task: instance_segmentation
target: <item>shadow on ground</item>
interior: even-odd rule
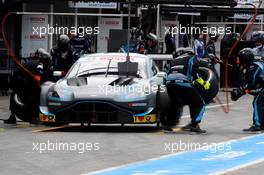
[[[63,126],[51,128],[47,130],[43,130],[42,132],[65,132],[92,132],[101,133],[105,132],[112,133],[123,133],[121,132],[128,133],[147,133],[158,132],[161,130],[155,126],[119,126],[103,125],[99,125],[93,126],[95,125],[87,126],[77,126],[65,125],[67,126]]]

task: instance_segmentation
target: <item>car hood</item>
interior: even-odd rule
[[[129,95],[126,99],[126,95],[133,93],[133,94],[137,94],[143,98],[145,97],[139,89],[145,89],[142,87],[149,86],[147,82],[149,81],[137,78],[121,77],[116,76],[116,77],[110,76],[112,77],[99,77],[93,76],[95,77],[82,77],[66,79],[62,79],[55,84],[54,89],[59,95],[63,99],[67,101],[76,100],[106,100],[125,101],[129,100]]]
[[[90,86],[88,87],[97,86],[105,85],[118,86],[126,86],[131,85],[140,81],[141,79],[134,77],[118,77],[120,76],[105,77],[101,76],[99,77],[93,76],[95,77],[80,77],[65,79],[63,81],[66,81],[67,86],[73,87],[76,86]],[[62,82],[64,83],[66,82]]]

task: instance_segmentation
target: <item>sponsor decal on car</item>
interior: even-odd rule
[[[56,116],[54,115],[47,115],[40,113],[39,116],[40,121],[43,122],[55,122],[55,120]]]
[[[151,115],[141,116],[134,116],[134,123],[153,123],[157,122],[156,114],[149,114]]]

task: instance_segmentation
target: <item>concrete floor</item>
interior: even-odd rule
[[[126,126],[123,128],[117,125],[109,126],[93,126],[89,127],[71,126],[56,128],[48,127],[40,125],[30,125],[26,123],[20,123],[16,125],[7,125],[0,121],[0,174],[10,175],[17,174],[35,175],[36,174],[55,174],[82,174],[94,171],[153,158],[173,153],[165,149],[165,144],[177,142],[212,143],[216,143],[246,137],[252,134],[242,132],[242,129],[251,125],[252,119],[252,106],[251,108],[252,97],[246,96],[239,101],[232,104],[230,114],[225,114],[219,103],[211,104],[204,117],[201,126],[209,132],[205,135],[190,134],[186,132],[182,132],[175,134],[166,134],[159,130],[153,126]],[[228,173],[226,174],[254,174],[259,175],[264,169],[264,163],[260,163]],[[40,145],[47,145],[48,143],[52,144],[66,143],[72,146],[71,151],[53,150],[40,151]],[[6,119],[9,115],[8,106],[9,102],[8,97],[0,97],[0,119]],[[186,124],[189,121],[187,109],[180,125]],[[217,96],[224,102],[224,93],[221,93]],[[87,149],[81,154],[84,143]]]

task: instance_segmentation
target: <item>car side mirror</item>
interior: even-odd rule
[[[155,76],[151,78],[151,83],[157,84],[161,85],[163,83],[163,79],[166,75],[166,72],[158,72]]]
[[[260,56],[254,56],[254,59],[257,60],[262,60],[262,57]]]
[[[56,77],[62,77],[63,76],[63,72],[61,71],[53,71],[53,76]]]
[[[162,78],[166,76],[166,72],[159,72],[157,73],[157,77],[158,77]]]

